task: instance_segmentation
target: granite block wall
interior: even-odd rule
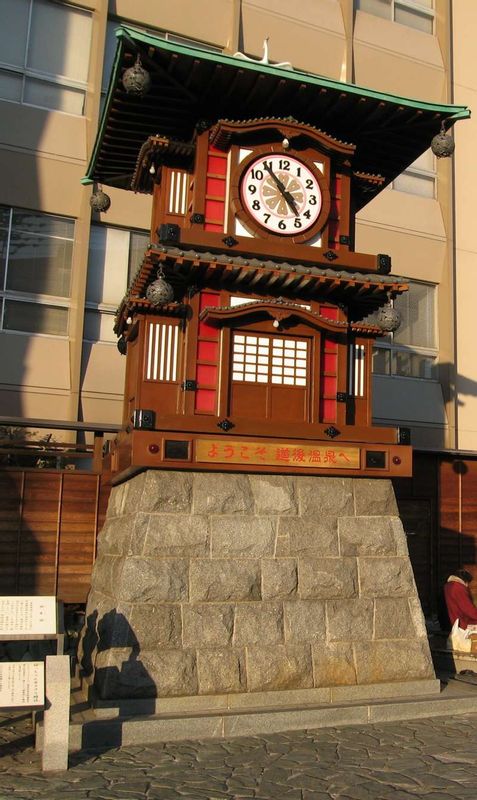
[[[81,649],[83,668],[93,676],[102,698],[164,697],[287,690],[434,678],[422,612],[416,591],[404,533],[390,480],[348,478],[147,471],[112,490],[106,523],[100,536]]]

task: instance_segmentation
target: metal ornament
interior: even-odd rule
[[[98,189],[92,193],[90,199],[90,203],[91,209],[95,212],[106,212],[110,208],[111,202],[110,198],[102,189]]]
[[[390,304],[387,304],[378,310],[375,315],[376,323],[379,328],[385,332],[395,332],[400,326],[402,319],[401,312]]]
[[[452,137],[446,133],[444,123],[442,123],[440,133],[433,137],[431,144],[431,149],[434,155],[438,158],[445,158],[449,157],[454,153],[455,147],[455,143]]]
[[[131,67],[126,69],[122,77],[122,81],[124,88],[128,94],[140,97],[145,96],[150,89],[152,81],[149,72],[143,68],[139,54],[138,55],[135,64]]]
[[[157,279],[149,285],[146,291],[146,296],[153,306],[159,308],[173,301],[174,294],[172,286],[164,279],[164,274],[162,268],[160,268],[157,273]]]

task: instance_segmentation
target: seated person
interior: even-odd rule
[[[468,627],[477,625],[477,609],[473,602],[469,587],[472,577],[471,573],[465,570],[459,570],[448,578],[444,588],[444,595],[450,622],[454,636],[458,636],[459,632],[463,632],[461,636],[462,642],[466,637],[463,633]],[[470,641],[468,641],[469,648],[470,650]]]

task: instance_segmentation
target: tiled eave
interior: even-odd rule
[[[120,333],[126,318],[141,310],[155,311],[145,296],[147,286],[155,279],[158,268],[162,269],[166,279],[174,288],[176,298],[180,303],[186,294],[201,287],[226,290],[239,294],[264,296],[268,298],[281,297],[291,301],[319,300],[339,304],[347,308],[350,322],[358,322],[385,304],[392,298],[408,289],[406,280],[397,276],[374,273],[366,274],[343,270],[323,269],[318,267],[241,258],[243,257],[197,251],[164,246],[152,246],[149,250],[128,291],[118,310],[116,331]],[[167,313],[179,313],[178,306],[172,304],[166,308]]]

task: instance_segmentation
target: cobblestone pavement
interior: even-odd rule
[[[477,800],[477,714],[406,722],[296,732],[218,741],[189,742],[119,748],[71,755],[69,771],[47,776],[41,773],[40,755],[34,752],[28,713],[15,718],[0,716],[0,798],[59,800],[93,798],[97,800],[231,800],[249,800],[401,800],[421,798],[428,800]]]

